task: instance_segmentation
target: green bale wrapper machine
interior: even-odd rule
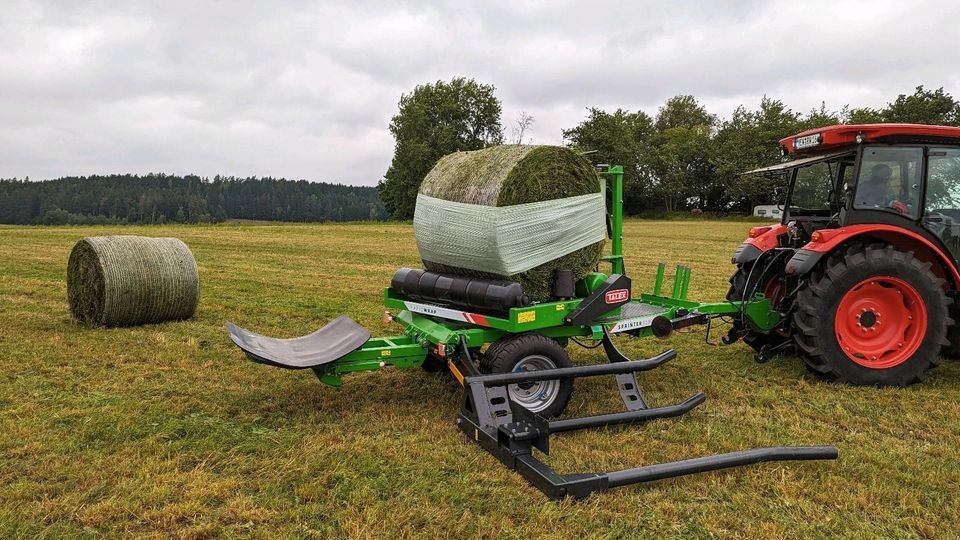
[[[615,345],[610,335],[622,333],[637,337],[668,337],[675,329],[708,324],[716,317],[729,317],[759,332],[771,331],[781,318],[762,294],[749,300],[702,303],[687,299],[691,268],[677,265],[669,292],[665,291],[665,264],[660,264],[652,291],[635,298],[624,266],[622,236],[623,169],[619,166],[600,166],[609,196],[607,229],[612,253],[603,259],[610,265],[610,274],[595,271],[576,281],[571,271],[556,270],[550,301],[531,302],[519,284],[505,279],[487,279],[400,268],[383,294],[387,318],[404,328],[401,335],[379,338],[343,315],[311,335],[292,339],[279,339],[262,336],[228,323],[230,338],[252,361],[287,369],[311,369],[324,385],[341,386],[343,374],[392,368],[449,369],[466,390],[456,424],[471,439],[552,498],[581,497],[608,488],[767,461],[836,459],[838,452],[834,447],[781,447],[761,448],[604,473],[558,474],[533,454],[535,448],[547,454],[550,434],[680,416],[706,400],[701,392],[678,404],[651,408],[641,390],[635,374],[657,368],[677,355],[673,349],[645,360],[629,360]],[[627,410],[587,417],[558,419],[568,403],[575,378],[612,375]],[[571,342],[584,346],[602,345],[609,363],[573,367],[564,347]]]

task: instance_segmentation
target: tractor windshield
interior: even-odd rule
[[[815,217],[830,218],[837,213],[842,205],[840,196],[843,184],[852,184],[854,159],[854,154],[851,153],[795,168],[791,180],[790,192],[786,219],[801,217]]]
[[[960,148],[929,148],[927,162],[926,208],[923,214],[923,223],[926,228],[938,236],[956,260],[960,261]]]
[[[920,178],[923,149],[919,147],[879,146],[865,148],[862,155],[862,161],[854,199],[854,208],[866,210],[879,210],[916,218],[919,212],[920,200]]]

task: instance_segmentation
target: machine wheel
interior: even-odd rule
[[[481,359],[480,371],[484,373],[504,373],[571,367],[573,366],[565,349],[554,340],[537,333],[525,333],[505,336],[491,345]],[[560,415],[565,409],[572,394],[573,380],[554,380],[507,386],[510,400],[545,418],[552,418]]]
[[[954,324],[950,324],[947,331],[947,338],[949,345],[943,347],[940,354],[947,359],[954,360],[960,359],[960,324],[955,323],[960,320],[960,298],[954,297],[949,309],[949,314]]]
[[[754,263],[749,263],[737,265],[737,271],[729,278],[730,287],[726,296],[728,301],[738,301],[747,300],[757,293],[762,293],[771,300],[773,309],[779,310],[786,297],[785,283],[781,278],[781,267],[773,265],[763,271],[767,261],[761,259]],[[790,339],[778,332],[779,328],[767,334],[760,334],[744,328],[743,341],[757,352],[757,362],[769,360],[769,356],[765,351],[777,351],[782,349],[782,345]],[[754,269],[757,264],[762,265]]]
[[[932,272],[930,264],[916,259],[913,254],[884,244],[863,245],[857,244],[830,256],[825,265],[815,270],[798,294],[794,314],[795,342],[809,368],[829,379],[855,384],[904,386],[920,381],[926,372],[938,364],[941,346],[948,344],[946,333],[951,320],[948,314],[949,300],[943,289],[943,281]]]

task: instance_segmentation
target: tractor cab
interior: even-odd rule
[[[796,159],[745,174],[780,174],[786,177],[786,190],[778,190],[778,205],[782,205],[782,224],[793,226],[798,241],[808,242],[815,231],[861,224],[885,224],[906,229],[923,237],[947,251],[953,260],[960,260],[960,128],[904,124],[874,124],[870,125],[840,125],[806,131],[779,141],[784,154]]]
[[[960,331],[952,323],[960,313],[956,300],[960,284],[960,127],[903,124],[834,125],[806,131],[778,141],[784,154],[795,159],[745,174],[785,174],[786,191],[777,191],[783,217],[779,225],[752,228],[748,238],[736,249],[732,261],[737,267],[727,299],[743,301],[762,295],[783,315],[781,326],[773,332],[758,332],[744,325],[735,325],[727,340],[742,339],[756,350],[759,361],[780,350],[794,349],[812,369],[825,377],[852,383],[906,385],[921,379],[924,373],[938,363],[940,354],[955,356],[960,349]]]

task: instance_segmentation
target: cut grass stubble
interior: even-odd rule
[[[283,370],[252,364],[229,342],[222,325],[228,319],[262,333],[285,337],[307,334],[345,312],[379,336],[395,335],[400,328],[383,322],[382,292],[396,268],[419,263],[410,225],[373,223],[334,225],[248,225],[137,227],[0,227],[0,483],[0,537],[342,537],[899,538],[955,538],[959,533],[960,364],[944,363],[922,384],[902,390],[848,387],[816,381],[794,357],[757,365],[746,346],[715,347],[704,343],[702,329],[666,341],[622,339],[617,344],[635,359],[676,347],[679,357],[657,370],[639,375],[647,397],[655,406],[680,401],[701,389],[709,400],[683,418],[554,437],[548,462],[560,472],[602,471],[767,445],[833,444],[842,452],[837,462],[769,464],[613,490],[580,502],[553,503],[464,438],[453,422],[462,393],[449,375],[401,369],[348,376],[341,391],[322,387],[309,372]],[[73,323],[66,303],[65,266],[72,245],[83,236],[131,234],[180,237],[192,248],[204,281],[204,295],[194,319],[132,328],[92,329]],[[685,262],[693,267],[692,299],[721,299],[726,292],[730,254],[749,226],[741,223],[627,221],[625,233],[626,261],[637,294],[650,288],[658,261]],[[581,415],[622,410],[612,378],[578,380],[568,414]],[[569,347],[576,364],[603,361],[602,353]]]

